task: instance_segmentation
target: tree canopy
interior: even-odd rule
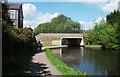
[[[79,22],[75,22],[72,20],[70,20],[72,19],[68,17],[63,15],[64,14],[60,15],[59,16],[52,19],[51,22],[47,22],[47,23],[40,24],[34,29],[34,33],[37,34],[42,32],[43,33],[58,33],[56,32],[61,33],[68,33],[72,32],[73,33],[74,32],[79,33],[81,29],[80,28],[80,23]]]
[[[112,12],[108,15],[107,16],[107,21],[108,23],[113,25],[115,23],[119,23],[120,25],[120,13],[118,9],[117,11],[115,10],[116,11]]]
[[[113,11],[115,12],[111,12],[108,16],[107,14],[107,22],[106,22],[103,20],[98,24],[95,25],[94,29],[90,30],[86,33],[88,33],[88,37],[87,35],[86,40],[87,44],[92,45],[97,45],[95,44],[100,45],[101,45],[105,48],[112,49],[119,49],[120,47],[120,12],[118,11]]]

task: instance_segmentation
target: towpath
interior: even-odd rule
[[[57,67],[53,66],[53,65],[48,59],[45,53],[46,52],[38,52],[40,53],[36,53],[32,58],[32,61],[30,63],[28,69],[27,67],[27,72],[25,73],[26,77],[32,76],[36,76],[38,77],[41,76],[39,77],[43,76],[47,76],[58,75],[62,75],[62,73],[55,68]],[[50,48],[51,47],[43,47],[42,49],[46,48]],[[57,47],[53,47],[51,48],[56,48]]]

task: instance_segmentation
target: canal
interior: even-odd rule
[[[107,50],[100,48],[92,48],[76,47],[67,47],[67,48],[51,49],[54,55],[65,63],[68,64],[66,65],[74,69],[79,70],[82,72],[87,72],[87,75],[119,75],[120,73],[120,60],[119,62],[120,56],[120,52],[116,50]]]

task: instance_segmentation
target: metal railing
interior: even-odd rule
[[[39,34],[40,33],[83,33],[83,30],[71,30],[69,31],[65,30],[67,31],[62,31],[50,30],[43,30],[41,31],[41,30],[36,33],[34,33],[35,36]]]

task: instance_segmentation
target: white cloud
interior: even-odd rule
[[[103,6],[101,6],[101,10],[105,11],[106,12],[113,12],[113,11],[118,9],[118,1],[120,0],[113,0],[109,3],[107,3]]]
[[[10,2],[104,2],[109,0],[7,0]]]
[[[120,0],[95,0],[97,1],[93,0],[89,0],[91,1],[85,0],[83,1],[87,3],[84,4],[91,5],[95,5],[99,8],[105,12],[109,13],[114,11],[115,10],[119,9],[118,8],[118,3]],[[80,0],[75,0],[76,1],[82,1]],[[71,1],[75,1],[73,0],[71,0]]]
[[[106,23],[106,18],[100,17],[97,19],[96,19],[94,23],[98,23],[102,20],[105,20]]]
[[[92,25],[93,25],[93,22],[90,22],[80,21],[79,20],[80,24]]]
[[[86,30],[90,29],[94,27],[94,23],[92,22],[80,21],[78,22],[81,24],[81,28],[85,30]]]
[[[91,29],[94,28],[95,24],[95,23],[99,23],[103,18],[106,22],[106,18],[100,17],[93,22],[80,21],[78,22],[81,24],[81,28],[85,30]]]
[[[38,12],[36,6],[29,3],[28,4],[24,4],[23,7],[24,20],[23,23],[24,27],[29,27],[30,25],[32,29],[33,29],[38,26],[38,25],[42,23],[49,22],[53,19],[51,18],[57,17],[59,15],[58,12],[57,12],[53,14],[51,14],[47,12],[46,14],[42,14],[41,12]],[[30,8],[31,5],[31,10]]]
[[[107,2],[107,0],[69,0],[67,1],[78,2]]]
[[[27,4],[25,4],[21,7],[23,7],[23,14],[25,19],[31,19],[32,17],[36,17],[37,11],[37,7],[36,9],[35,5],[33,5],[29,3]]]
[[[69,0],[67,1],[78,2],[84,2],[84,4],[91,5],[95,5],[99,8],[105,12],[109,12],[107,13],[113,12],[113,11],[118,9],[118,3],[120,0]]]
[[[47,11],[47,13],[36,18],[40,23],[50,22],[52,18],[59,16],[58,15],[58,13],[57,12],[52,15],[53,14],[49,14]]]
[[[26,27],[31,27],[33,30],[37,25],[38,27],[39,22],[34,20],[24,20],[23,24],[25,28]]]

